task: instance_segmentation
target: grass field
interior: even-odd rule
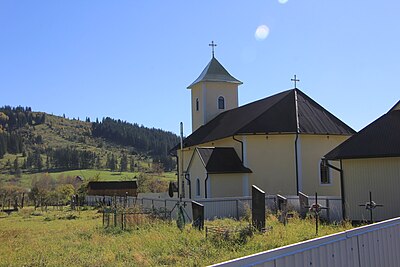
[[[170,222],[156,221],[150,224],[145,224],[128,231],[122,231],[115,228],[103,229],[101,215],[96,210],[76,211],[51,211],[47,212],[35,211],[29,207],[9,216],[0,213],[0,266],[202,266],[235,258],[305,240],[315,238],[314,221],[309,219],[303,220],[296,218],[291,219],[288,225],[284,226],[272,215],[267,216],[267,224],[271,229],[262,234],[255,234],[246,241],[233,238],[229,239],[205,237],[205,233],[194,229],[188,225],[182,232],[177,228],[174,221]],[[351,224],[337,225],[324,225],[320,226],[320,236],[342,231],[351,228]],[[206,226],[227,226],[236,227],[247,223],[227,219],[206,222]]]
[[[139,175],[139,172],[113,172],[106,170],[101,170],[86,169],[82,170],[77,170],[58,172],[50,172],[49,175],[56,179],[62,176],[70,176],[74,177],[76,176],[80,176],[88,180],[98,176],[100,181],[107,181],[118,180],[116,181],[125,180],[130,180],[134,178]],[[23,187],[30,188],[33,175],[39,176],[43,173],[37,173],[35,174],[23,174],[19,180],[19,184]],[[147,175],[154,176],[162,180],[169,181],[175,181],[176,177],[175,172],[167,172],[159,175],[150,173]],[[0,174],[0,181],[10,181],[15,179],[14,175],[6,174]]]

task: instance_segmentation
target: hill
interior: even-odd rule
[[[146,171],[150,168],[171,170],[175,168],[175,162],[167,153],[168,149],[175,145],[178,141],[178,137],[174,134],[160,129],[149,128],[110,118],[105,118],[101,121],[91,122],[88,117],[84,121],[33,111],[28,107],[15,107],[5,106],[0,108],[0,172],[5,173],[11,173],[17,175],[28,172],[56,171],[82,169],[108,169],[112,171]]]

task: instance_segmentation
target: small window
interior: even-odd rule
[[[199,100],[200,99],[196,98],[196,111],[199,111]]]
[[[321,160],[320,163],[320,183],[324,185],[331,184],[330,169],[327,164],[327,161],[325,160]]]
[[[200,181],[198,177],[196,180],[196,195],[199,196],[200,196]]]
[[[225,104],[224,97],[220,96],[218,99],[218,109],[225,109]]]

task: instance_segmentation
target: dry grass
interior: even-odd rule
[[[268,215],[267,224],[272,229],[263,234],[255,234],[244,242],[233,238],[206,238],[205,233],[196,230],[187,225],[183,232],[178,229],[175,222],[170,223],[161,221],[150,224],[144,224],[128,231],[122,231],[117,228],[103,229],[101,215],[94,210],[72,212],[67,210],[43,212],[35,211],[31,208],[27,208],[10,216],[0,213],[0,266],[166,266],[202,266],[246,255],[305,240],[315,238],[314,222],[310,220],[291,219],[286,227],[280,224],[274,216]],[[206,222],[206,226],[220,226],[239,227],[248,223],[227,219]],[[342,225],[321,225],[320,235],[332,234],[352,227],[348,224]]]

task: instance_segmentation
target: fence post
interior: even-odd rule
[[[239,219],[239,201],[240,200],[236,199],[236,211],[237,217],[236,215],[238,221]]]
[[[329,199],[326,199],[326,204],[327,210],[326,208],[327,216],[327,221],[330,222],[331,222],[330,217],[330,203]]]
[[[164,219],[168,218],[167,217],[167,201],[165,198],[164,203]]]

